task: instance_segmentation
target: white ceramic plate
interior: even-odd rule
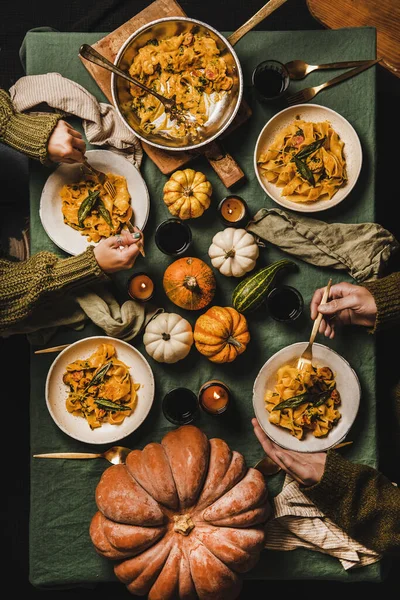
[[[51,416],[60,429],[69,436],[80,441],[91,444],[101,444],[114,443],[126,437],[138,428],[147,416],[153,403],[155,387],[154,377],[150,366],[147,361],[139,351],[128,343],[108,336],[94,336],[77,341],[60,353],[51,365],[47,376],[45,389],[46,403]],[[113,344],[118,358],[130,367],[130,374],[134,381],[142,385],[137,391],[137,405],[133,413],[119,425],[114,425],[107,423],[98,428],[91,430],[85,418],[76,416],[68,412],[66,408],[66,401],[69,389],[63,382],[63,376],[67,365],[75,360],[87,358],[96,350],[101,343]]]
[[[59,248],[72,255],[80,254],[88,247],[89,243],[84,235],[64,223],[62,211],[62,201],[59,193],[64,185],[79,180],[81,176],[80,164],[69,164],[63,163],[51,174],[47,180],[42,192],[39,212],[42,224],[49,237]],[[138,169],[124,157],[109,150],[91,150],[86,152],[89,163],[99,170],[120,175],[126,178],[134,215],[134,222],[139,229],[143,230],[147,222],[150,206],[149,193],[145,182]]]
[[[277,352],[264,364],[255,380],[253,388],[253,405],[256,417],[262,429],[275,443],[284,448],[302,452],[319,452],[327,450],[337,444],[345,438],[355,419],[358,411],[361,394],[361,388],[357,375],[346,360],[332,349],[317,343],[313,343],[313,361],[316,366],[329,366],[335,375],[337,387],[341,397],[341,403],[338,407],[341,417],[338,422],[324,438],[315,438],[311,432],[306,432],[304,437],[301,441],[291,435],[290,431],[269,422],[269,413],[265,407],[264,396],[267,389],[273,389],[276,382],[276,374],[279,368],[285,364],[294,364],[307,345],[307,342],[299,342],[286,347]]]
[[[359,176],[362,163],[362,150],[358,135],[350,123],[338,113],[326,107],[314,104],[302,104],[284,109],[268,121],[261,131],[257,140],[254,155],[254,167],[259,183],[266,193],[278,204],[288,209],[300,212],[314,212],[326,210],[335,206],[344,200],[352,190]],[[346,162],[348,180],[346,184],[338,190],[330,200],[325,199],[307,203],[295,202],[280,194],[283,188],[278,187],[263,177],[257,164],[258,157],[265,152],[274,139],[278,132],[286,127],[298,117],[306,121],[317,122],[328,121],[344,143],[344,155]]]

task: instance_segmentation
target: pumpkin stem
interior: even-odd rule
[[[234,338],[235,337],[229,336],[227,343],[232,345],[238,348],[241,348],[242,346],[243,345]]]
[[[187,536],[195,526],[189,514],[183,515],[174,515],[173,518],[175,523],[174,526],[174,531],[183,535]]]
[[[234,258],[236,252],[234,248],[230,249],[230,250],[225,252],[225,258]]]
[[[169,333],[162,333],[162,336],[161,336],[164,341],[166,341],[170,340],[170,336],[171,337]]]
[[[185,287],[191,291],[192,291],[198,287],[198,284],[195,276],[186,276],[184,282]]]
[[[184,188],[184,192],[183,195],[187,197],[189,197],[193,196],[193,190],[190,188]]]

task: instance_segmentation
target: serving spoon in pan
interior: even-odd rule
[[[79,50],[80,56],[97,65],[108,70],[132,83],[148,93],[156,97],[164,106],[166,111],[171,117],[179,123],[186,123],[195,120],[193,116],[179,109],[178,108],[175,99],[166,97],[158,93],[154,90],[148,87],[122,70],[112,63],[104,56],[88,44],[82,44]]]

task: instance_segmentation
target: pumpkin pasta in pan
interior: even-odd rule
[[[64,185],[60,193],[62,201],[62,211],[65,223],[87,237],[88,241],[97,242],[101,239],[120,233],[125,223],[130,220],[132,215],[131,198],[127,186],[126,178],[115,174],[106,174],[116,190],[116,198],[111,198],[100,184],[90,177],[85,177],[74,183]]]
[[[292,201],[305,203],[323,199],[331,199],[334,195],[347,181],[346,161],[344,157],[344,143],[328,121],[316,123],[304,121],[299,119],[290,124],[278,133],[266,152],[260,155],[257,162],[261,174],[266,180],[283,189],[281,195],[287,197]]]
[[[117,358],[114,345],[102,343],[89,358],[75,361],[67,365],[62,381],[69,387],[69,393],[66,402],[66,407],[69,412],[86,419],[91,429],[101,427],[104,423],[108,423],[117,425],[122,423],[135,409],[137,401],[137,391],[140,387],[140,383],[135,383],[131,377],[128,366]]]
[[[332,370],[328,367],[311,367],[300,370],[288,364],[281,367],[278,371],[274,390],[267,389],[264,399],[266,410],[270,413],[269,421],[278,426],[288,429],[293,436],[300,440],[304,437],[305,431],[311,431],[315,437],[325,437],[342,416],[337,407],[341,401]]]
[[[132,97],[131,108],[139,117],[141,126],[146,133],[153,131],[163,132],[173,138],[182,138],[189,133],[195,138],[198,128],[205,124],[221,98],[231,89],[233,82],[227,71],[228,66],[212,36],[189,32],[163,39],[152,39],[144,46],[140,48],[129,69],[130,75],[155,91],[168,98],[174,98],[178,108],[190,114],[191,118],[183,123],[171,121],[165,111],[164,106],[157,98],[136,86],[130,83],[130,93]]]

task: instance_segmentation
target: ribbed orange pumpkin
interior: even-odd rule
[[[266,483],[261,473],[255,469],[246,467],[243,456],[229,447],[221,438],[210,439],[197,427],[186,425],[166,434],[160,443],[150,443],[142,450],[130,451],[125,464],[113,465],[105,470],[96,489],[97,510],[89,526],[91,539],[98,554],[116,562],[114,569],[117,578],[127,586],[128,591],[136,596],[147,596],[148,600],[233,600],[238,597],[242,583],[240,574],[248,571],[257,563],[264,544],[264,525],[270,513]]]
[[[212,186],[203,173],[189,168],[183,170],[179,170],[172,174],[170,178],[163,187],[163,199],[169,210],[172,215],[183,220],[200,217],[210,206],[212,191]]]
[[[198,318],[195,324],[194,331],[194,339],[197,350],[211,361],[217,363],[221,363],[232,362],[238,356],[244,352],[250,339],[246,317],[231,307],[225,307],[213,306],[205,313]]]
[[[176,305],[187,310],[198,310],[203,308],[210,304],[214,296],[216,288],[216,281],[212,269],[204,262],[200,259],[192,257],[185,257],[175,261],[168,266],[164,274],[163,281],[163,285],[165,292],[170,300]]]

